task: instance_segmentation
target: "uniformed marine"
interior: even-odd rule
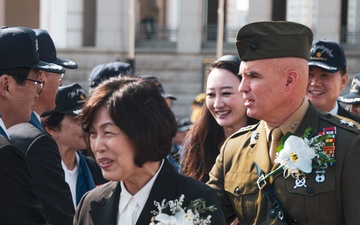
[[[360,180],[358,176],[360,172],[360,131],[351,120],[337,117],[327,113],[320,112],[305,96],[308,72],[307,61],[312,40],[312,33],[310,29],[303,25],[291,22],[259,22],[246,25],[237,34],[237,49],[242,62],[239,75],[243,78],[239,88],[244,97],[248,115],[261,120],[258,124],[244,128],[231,136],[223,145],[215,164],[210,173],[210,179],[208,184],[216,190],[220,198],[224,214],[228,225],[237,217],[241,225],[252,224],[260,225],[291,224],[342,225],[359,224],[360,218]],[[320,148],[322,153],[326,153],[328,161],[317,168],[313,166],[309,173],[305,173],[299,169],[302,165],[295,163],[307,157],[298,146],[291,148],[288,160],[297,165],[297,173],[282,169],[267,177],[273,171],[277,169],[282,164],[274,162],[285,147],[276,153],[271,149],[278,147],[280,143],[273,144],[271,135],[275,129],[279,130],[281,141],[290,134],[304,139],[303,134],[310,130],[312,137],[319,136],[324,136]],[[315,162],[318,156],[314,156],[311,162]]]

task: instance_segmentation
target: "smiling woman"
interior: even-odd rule
[[[225,224],[225,222],[216,193],[206,185],[194,179],[179,174],[172,166],[166,158],[170,152],[172,144],[172,139],[175,135],[177,127],[175,118],[171,110],[153,82],[140,77],[128,76],[111,78],[92,90],[84,105],[80,118],[81,123],[86,136],[86,140],[94,154],[104,176],[109,182],[85,194],[78,206],[75,217],[74,224],[125,224],[129,225],[140,224],[150,224],[157,208],[154,202],[161,202],[165,200],[179,199],[181,195],[185,195],[184,205],[189,205],[192,200],[202,198],[207,205],[217,207],[214,211],[205,213],[204,217],[211,216],[211,221],[215,224]]]
[[[195,178],[206,183],[209,179],[209,172],[213,165],[222,145],[226,138],[241,128],[258,121],[247,117],[246,112],[245,101],[242,94],[238,90],[242,78],[238,76],[240,63],[238,56],[232,55],[226,55],[214,60],[211,64],[211,71],[207,79],[206,95],[206,99],[200,116],[190,131],[185,139],[184,148],[182,156],[182,173]]]

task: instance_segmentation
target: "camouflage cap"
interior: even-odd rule
[[[299,23],[284,21],[266,21],[262,22],[256,22],[245,25],[238,31],[236,39],[236,45],[239,57],[243,61],[249,61],[272,58],[293,57],[303,58],[308,60],[313,38],[313,34],[310,28]]]

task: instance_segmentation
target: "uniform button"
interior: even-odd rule
[[[236,195],[240,195],[240,190],[237,186],[234,191],[234,192]]]
[[[313,194],[314,192],[314,188],[310,187],[307,187],[307,191],[309,194]]]

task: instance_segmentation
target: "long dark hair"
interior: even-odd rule
[[[186,175],[197,179],[205,183],[209,180],[209,173],[216,160],[220,150],[220,147],[226,139],[224,129],[218,124],[205,104],[204,103],[200,116],[197,120],[194,125],[185,138],[185,142],[183,145],[183,150],[181,172]],[[241,80],[241,76],[237,76],[239,71],[240,61],[237,56],[227,55],[216,60],[211,63],[211,69],[218,68],[224,69],[230,71]],[[247,120],[248,125],[257,123],[259,121],[248,117]]]

